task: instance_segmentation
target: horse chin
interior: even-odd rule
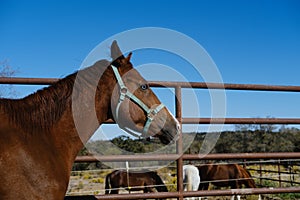
[[[159,137],[160,140],[162,144],[166,145],[170,144],[171,141],[163,137]]]
[[[171,143],[173,143],[177,140],[178,132],[174,133],[173,133],[166,129],[162,129],[160,134],[156,135],[163,144],[167,145]]]

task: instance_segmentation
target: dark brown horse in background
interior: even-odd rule
[[[139,191],[143,189],[144,193],[151,192],[155,192],[154,188],[159,192],[168,192],[167,188],[160,177],[157,173],[152,171],[134,172],[128,172],[124,170],[115,170],[106,176],[105,185],[105,194],[118,194],[119,189],[123,188],[130,191]]]
[[[249,172],[244,168],[237,164],[208,164],[199,166],[198,167],[201,181],[199,186],[199,190],[208,190],[209,184],[210,183],[216,186],[221,187],[229,187],[232,189],[241,189],[244,184],[246,188],[256,188],[256,185]],[[238,195],[237,199],[240,199],[239,195]],[[233,198],[231,199],[234,199],[234,195]],[[260,200],[260,195],[259,198]]]
[[[24,98],[15,100],[9,99],[0,99],[0,175],[1,179],[0,192],[0,199],[10,200],[21,199],[38,200],[36,199],[62,200],[66,193],[71,169],[76,156],[80,150],[102,123],[110,119],[115,120],[114,116],[118,116],[118,123],[122,128],[125,124],[131,129],[142,132],[148,119],[148,115],[143,108],[127,96],[123,101],[122,106],[117,106],[121,95],[120,82],[117,78],[117,73],[129,91],[147,107],[154,108],[161,103],[138,72],[133,67],[130,61],[131,53],[125,58],[115,41],[111,47],[111,56],[113,61],[102,60],[89,67],[67,76],[56,83]],[[178,123],[165,107],[161,107],[147,129],[147,135],[158,137],[165,145],[175,139],[179,128]]]

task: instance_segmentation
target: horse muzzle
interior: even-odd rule
[[[181,128],[179,127],[181,127],[178,121],[174,118],[175,119],[167,120],[166,122],[161,130],[161,133],[156,134],[156,135],[163,144],[168,144],[176,142],[179,136]]]

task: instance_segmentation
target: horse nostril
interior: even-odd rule
[[[179,131],[181,127],[179,123],[178,122],[176,126],[177,130],[178,131]]]
[[[178,135],[181,129],[181,125],[178,123],[176,123],[176,135]]]

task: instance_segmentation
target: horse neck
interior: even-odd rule
[[[4,110],[8,115],[11,122],[17,125],[26,136],[32,140],[37,140],[44,141],[53,147],[61,155],[68,158],[69,162],[72,164],[77,154],[92,135],[103,122],[109,118],[110,99],[114,84],[112,81],[116,81],[112,78],[113,73],[103,68],[102,64],[96,65],[70,75],[54,84],[22,99],[18,100],[1,100],[0,108]],[[96,113],[93,119],[91,119],[91,113]],[[102,79],[99,81],[99,76]],[[76,104],[74,107],[74,101]]]
[[[73,156],[76,156],[83,146],[90,138],[103,122],[110,118],[110,100],[112,91],[115,84],[113,83],[114,79],[112,78],[113,74],[108,70],[109,72],[99,70],[100,67],[94,66],[84,71],[86,73],[82,75],[78,73],[75,82],[74,81],[72,96],[71,96],[66,110],[62,117],[59,121],[57,127],[60,127],[61,130],[56,129],[55,133],[61,137],[63,131],[67,141],[72,141],[72,145],[67,148],[73,149]],[[101,78],[99,81],[99,76]]]
[[[245,180],[241,181],[247,186],[245,187],[252,188],[256,188],[256,185],[254,180],[253,180],[251,175],[249,171],[246,169],[242,167],[240,167],[238,168],[241,174],[240,176]]]

